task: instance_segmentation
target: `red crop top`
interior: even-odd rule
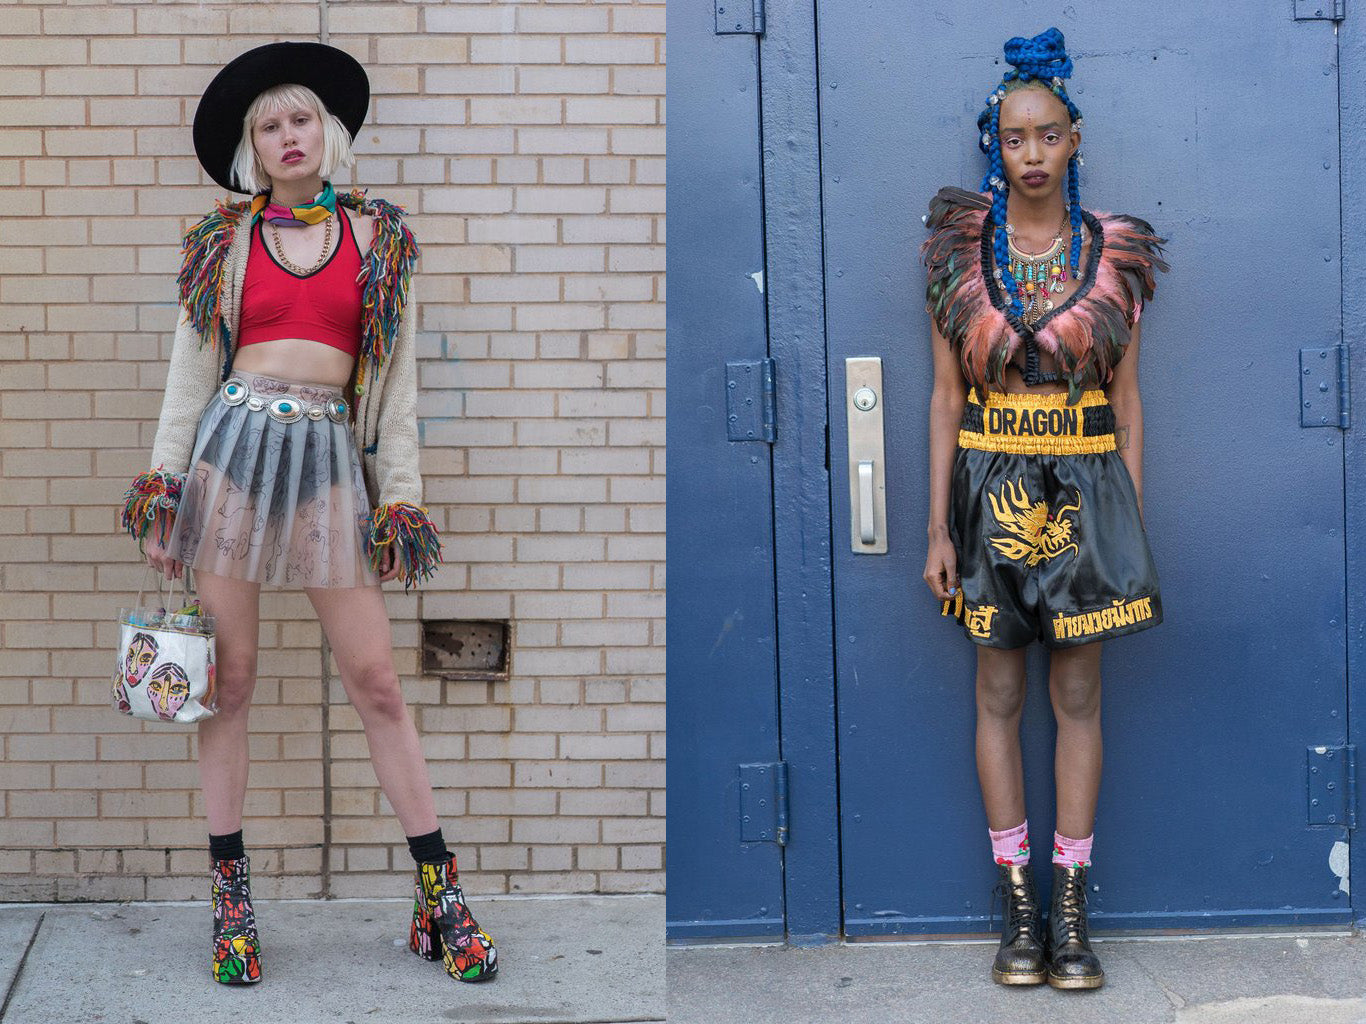
[[[298,338],[320,342],[355,355],[359,352],[362,300],[362,288],[356,279],[362,267],[361,257],[348,214],[339,208],[338,217],[342,237],[325,265],[307,276],[299,276],[283,268],[264,240],[265,220],[258,221],[252,233],[242,295],[238,347],[279,339]]]

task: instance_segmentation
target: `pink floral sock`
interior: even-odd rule
[[[1088,836],[1083,839],[1073,839],[1065,837],[1055,831],[1052,862],[1070,867],[1089,867],[1091,863],[1091,856],[1094,834]]]
[[[1028,824],[1027,820],[1015,828],[999,832],[988,829],[995,861],[999,865],[1028,865],[1030,857],[1030,851],[1028,835]]]

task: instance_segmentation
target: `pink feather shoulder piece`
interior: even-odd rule
[[[942,335],[958,353],[965,379],[981,392],[989,381],[1001,379],[1005,365],[1022,341],[1001,311],[992,304],[981,269],[983,226],[992,201],[984,195],[946,186],[931,199],[926,225],[932,233],[920,250],[928,271],[926,308]]]
[[[1084,214],[1093,241],[1078,293],[1031,328],[1007,310],[996,284],[982,274],[989,241],[982,235],[991,203],[990,196],[946,187],[932,199],[926,223],[932,233],[921,249],[928,270],[927,309],[942,334],[958,352],[965,379],[980,391],[1002,383],[1005,365],[1028,337],[1055,358],[1073,400],[1083,389],[1107,383],[1155,286],[1154,272],[1169,269],[1161,254],[1164,242],[1147,222],[1124,214]]]

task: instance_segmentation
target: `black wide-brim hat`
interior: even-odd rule
[[[287,41],[263,45],[243,53],[226,65],[207,86],[196,111],[193,126],[193,140],[198,160],[215,182],[233,192],[245,192],[231,178],[232,161],[243,132],[243,121],[252,102],[265,90],[281,84],[302,84],[317,94],[329,111],[339,117],[354,139],[365,119],[369,98],[369,80],[361,64],[344,51],[321,43]]]

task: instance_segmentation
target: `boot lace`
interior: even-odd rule
[[[216,927],[224,932],[241,932],[254,927],[254,911],[252,907],[249,877],[245,870],[234,869],[226,872],[215,871],[212,905]],[[240,920],[228,921],[227,907],[239,908]]]
[[[1066,932],[1068,941],[1076,941],[1084,944],[1088,942],[1088,922],[1086,912],[1085,875],[1083,870],[1077,869],[1063,874],[1060,883],[1062,887],[1058,900],[1060,923]]]
[[[989,927],[994,931],[997,900],[1003,901],[1005,909],[1004,921],[1014,938],[1023,932],[1033,933],[1034,925],[1039,910],[1033,888],[1026,882],[1013,883],[1008,874],[1003,876],[994,888]]]

